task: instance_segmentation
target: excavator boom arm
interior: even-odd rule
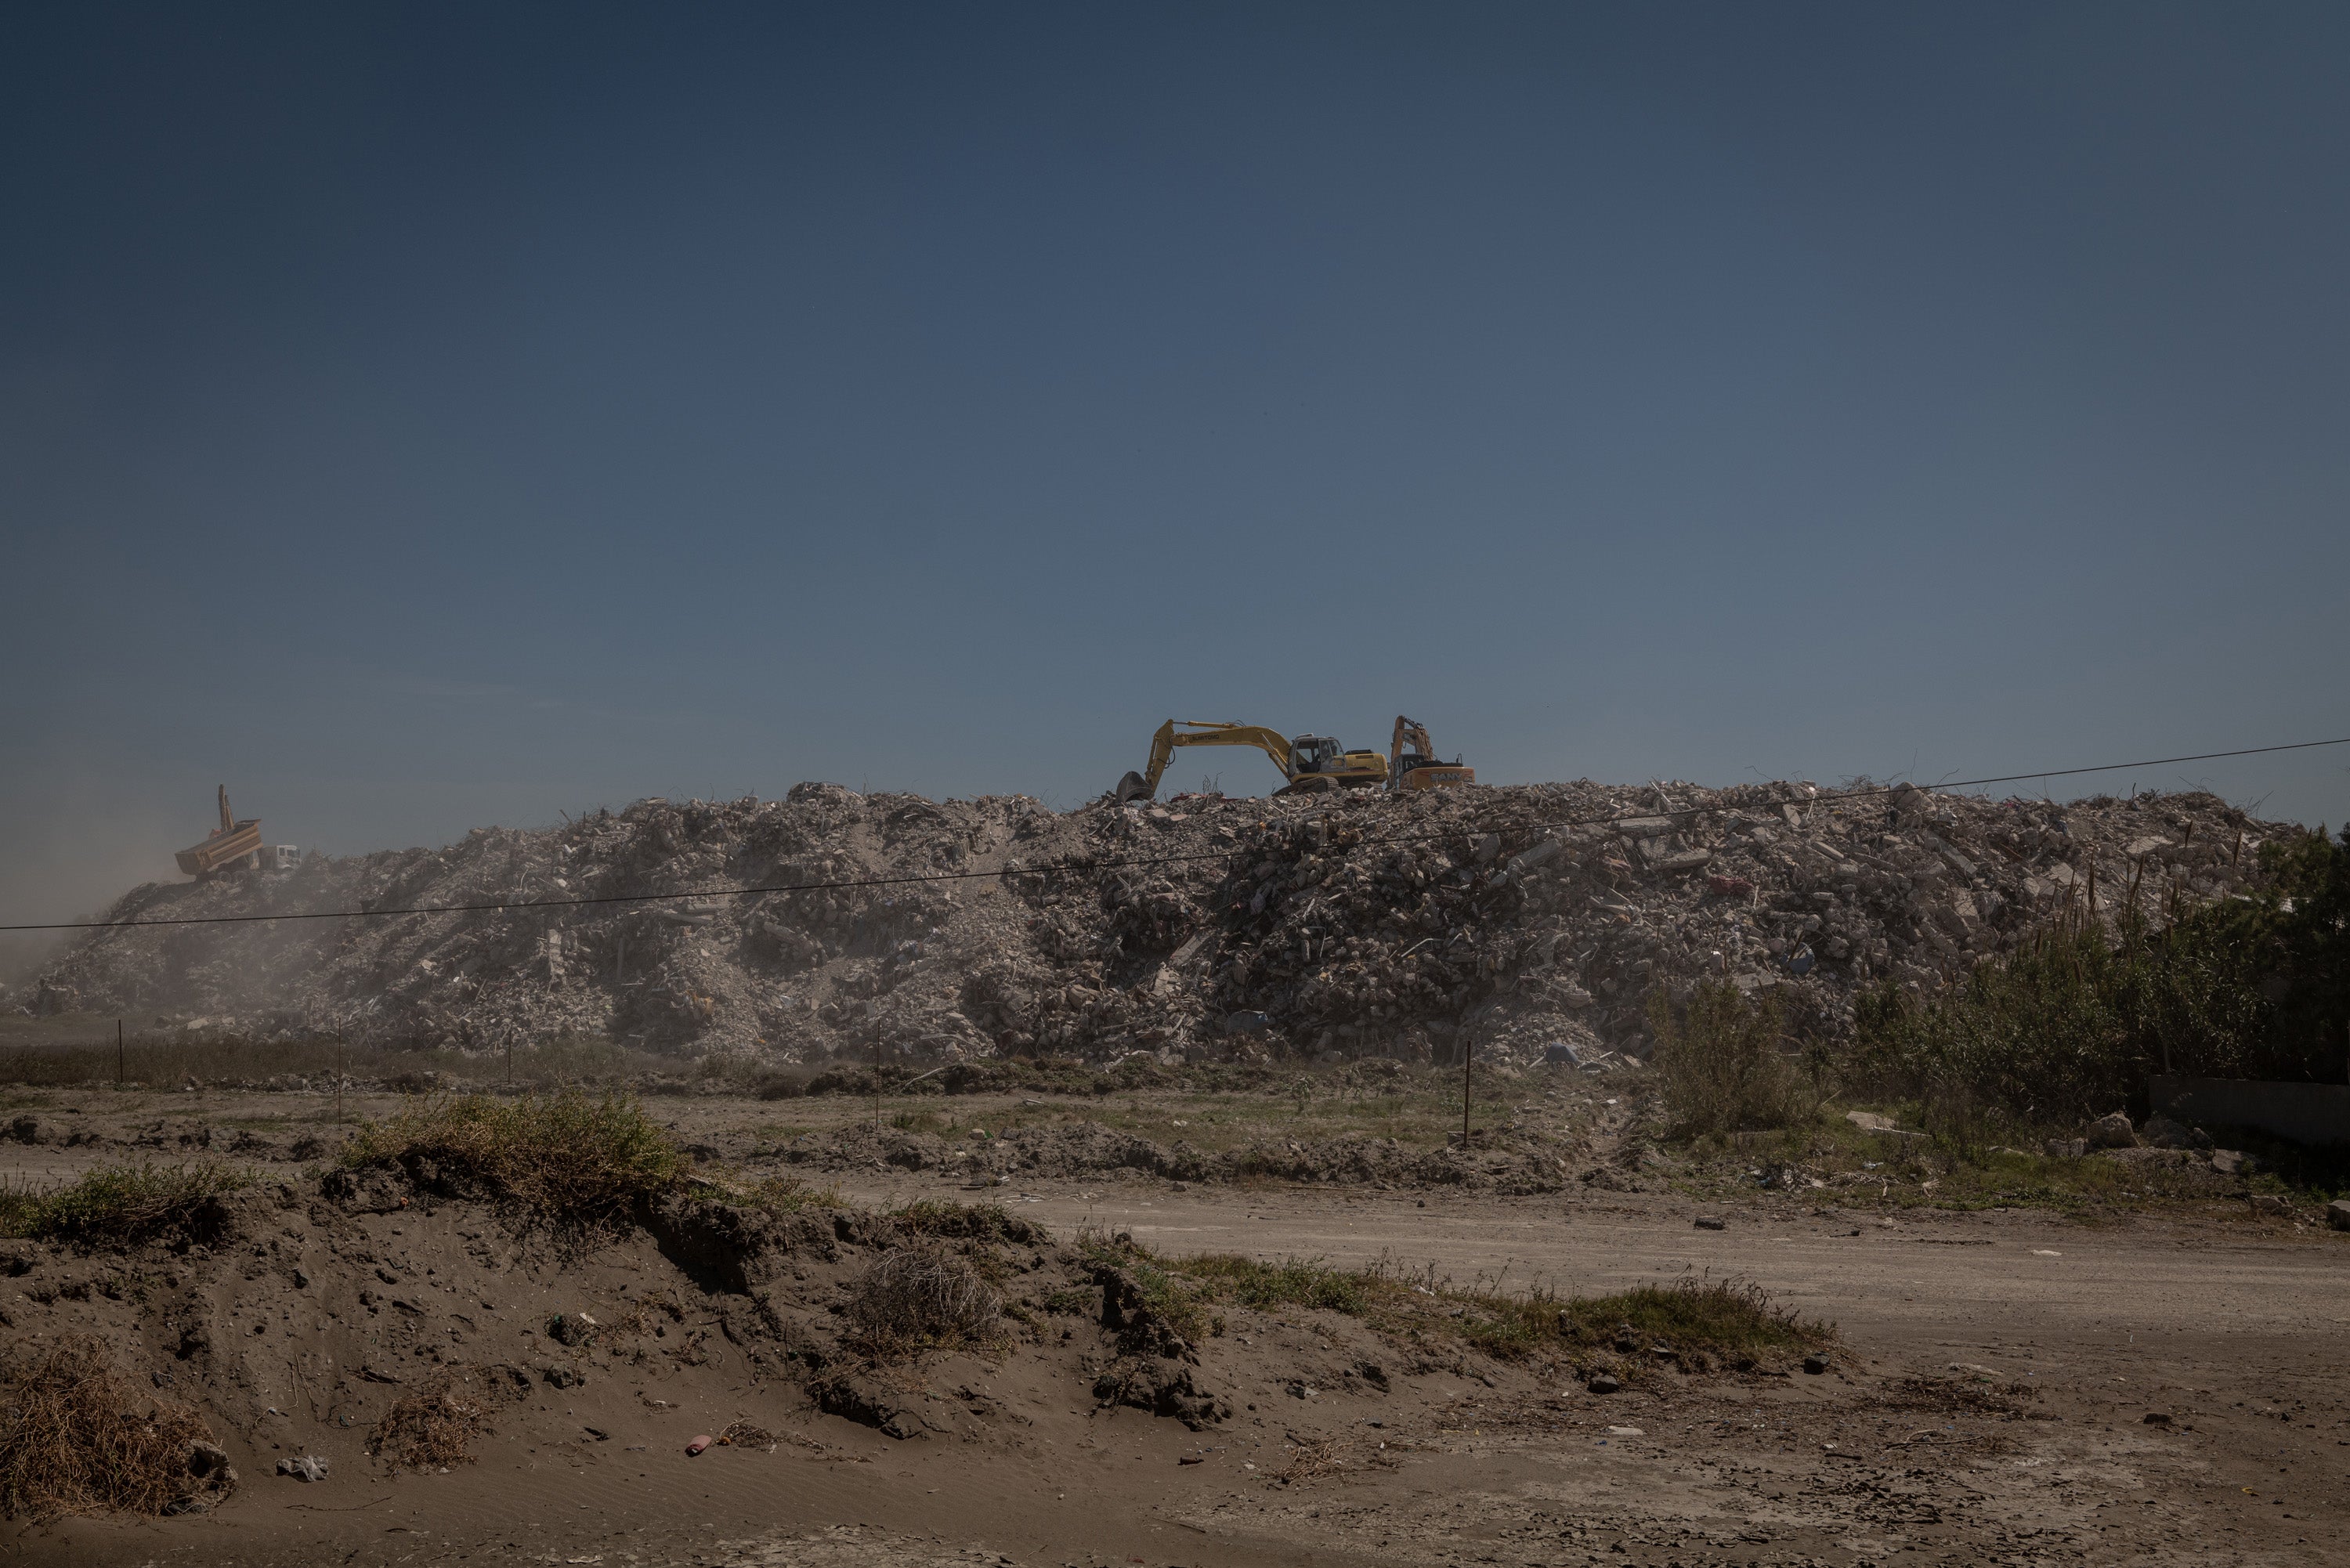
[[[1395,722],[1389,755],[1390,775],[1395,777],[1408,748],[1418,754],[1433,759],[1434,748],[1425,726],[1405,716],[1399,715]]]
[[[1176,747],[1200,745],[1239,745],[1257,747],[1268,754],[1286,780],[1293,778],[1290,740],[1274,731],[1262,726],[1223,722],[1169,720],[1154,735],[1148,767],[1142,777],[1145,794],[1155,793]]]

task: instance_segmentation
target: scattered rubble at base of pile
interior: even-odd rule
[[[1645,1000],[1711,978],[1780,993],[1791,1023],[1835,1034],[1847,1027],[1855,989],[1886,980],[1928,993],[2022,940],[2056,909],[2219,899],[2249,888],[2260,842],[2282,831],[2203,793],[2054,802],[1943,795],[1912,788],[1842,800],[1806,784],[1604,786],[1587,783],[1264,800],[1201,795],[1055,813],[1023,795],[943,802],[802,784],[781,801],[644,802],[538,831],[480,828],[448,848],[306,859],[291,872],[136,888],[108,912],[114,920],[484,904],[463,914],[93,931],[30,988],[30,1011],[192,1015],[213,1030],[482,1051],[570,1033],[671,1054],[931,1063],[993,1055],[1242,1061],[1284,1055],[1454,1060],[1464,1036],[1502,1061],[1645,1051]],[[527,900],[624,897],[743,884],[792,890],[525,909]],[[838,886],[865,878],[987,872],[969,880]]]
[[[1170,1145],[1090,1121],[1013,1128],[974,1142],[904,1129],[857,1125],[796,1137],[775,1152],[785,1165],[827,1173],[890,1169],[960,1177],[973,1189],[1048,1179],[1152,1178],[1180,1184],[1275,1181],[1387,1189],[1457,1188],[1503,1195],[1555,1192],[1576,1181],[1613,1190],[1628,1185],[1624,1172],[1596,1162],[1592,1140],[1511,1127],[1476,1129],[1468,1147],[1452,1132],[1442,1147],[1416,1147],[1391,1137],[1361,1135],[1323,1139],[1276,1139],[1221,1151],[1202,1150],[1181,1139]]]

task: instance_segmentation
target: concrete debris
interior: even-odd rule
[[[1891,1118],[1877,1113],[1862,1110],[1846,1112],[1846,1120],[1859,1129],[1878,1137],[1895,1139],[1924,1139],[1929,1136],[1923,1132],[1902,1128]]]
[[[290,1477],[305,1482],[321,1481],[327,1479],[328,1471],[328,1461],[317,1456],[301,1455],[283,1458],[278,1460],[276,1469],[277,1474]]]
[[[1646,1057],[1649,995],[1684,998],[1701,978],[1777,996],[1797,1026],[1844,1033],[1856,989],[1887,981],[1928,996],[2021,941],[2057,909],[2226,898],[2249,888],[2255,847],[2275,829],[2203,793],[2055,803],[1939,795],[1917,789],[1838,802],[1804,784],[1577,784],[1255,799],[1202,795],[1056,813],[1023,795],[947,802],[803,784],[780,801],[642,801],[541,830],[480,828],[449,847],[337,858],[313,854],[283,876],[140,887],[116,903],[109,919],[470,905],[462,914],[91,932],[23,992],[30,1008],[203,1022],[209,1032],[481,1052],[569,1034],[675,1054],[943,1063],[994,1055],[1178,1061],[1387,1056],[1451,1062],[1469,1040],[1482,1059],[1529,1065],[1562,1044],[1580,1062]],[[691,897],[525,909],[538,900],[639,898],[679,888]],[[962,871],[1014,873],[967,880],[855,884]],[[776,889],[732,898],[698,890],[743,885]]]
[[[595,1318],[584,1313],[568,1313],[556,1315],[549,1320],[546,1332],[549,1337],[567,1346],[578,1347],[589,1345],[596,1339],[599,1325]]]
[[[2089,1147],[2095,1148],[2125,1148],[2137,1147],[2139,1141],[2129,1117],[2125,1114],[2117,1111],[2094,1120],[2084,1128],[2084,1137]]]
[[[2147,1123],[2142,1130],[2143,1140],[2150,1147],[2171,1149],[2210,1148],[2213,1141],[2209,1134],[2178,1122],[2158,1112]]]

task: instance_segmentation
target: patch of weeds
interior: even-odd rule
[[[527,1376],[514,1366],[455,1366],[445,1368],[396,1401],[369,1433],[368,1452],[390,1461],[423,1470],[473,1460],[466,1447],[473,1438],[489,1431],[488,1419],[496,1409],[522,1396],[530,1387]]]
[[[806,1095],[811,1074],[800,1069],[783,1069],[765,1074],[753,1084],[753,1093],[758,1100],[770,1102],[782,1099],[801,1097]]]
[[[442,1096],[407,1104],[386,1123],[365,1123],[341,1149],[342,1163],[348,1168],[398,1167],[419,1185],[452,1196],[500,1200],[563,1223],[590,1225],[614,1222],[625,1217],[638,1199],[672,1189],[682,1181],[689,1161],[674,1141],[628,1096],[608,1094],[598,1101],[567,1094],[505,1100],[485,1096]]]
[[[1271,1264],[1233,1253],[1185,1258],[1179,1266],[1186,1276],[1197,1280],[1216,1300],[1263,1311],[1288,1305],[1331,1311],[1359,1318],[1369,1315],[1377,1305],[1388,1303],[1400,1288],[1392,1281],[1363,1271],[1340,1269],[1313,1262],[1292,1259]]]
[[[1352,1271],[1295,1259],[1271,1264],[1235,1255],[1211,1255],[1170,1262],[1129,1242],[1080,1240],[1080,1248],[1092,1261],[1116,1262],[1136,1281],[1148,1305],[1194,1335],[1206,1324],[1208,1307],[1228,1303],[1261,1311],[1296,1306],[1350,1316],[1381,1331],[1417,1338],[1456,1337],[1493,1358],[1514,1360],[1544,1354],[1583,1365],[1602,1361],[1628,1369],[1673,1364],[1689,1372],[1764,1369],[1835,1341],[1834,1326],[1803,1320],[1794,1308],[1778,1306],[1752,1282],[1693,1277],[1598,1297],[1562,1297],[1544,1288],[1513,1294],[1496,1288],[1460,1289],[1429,1276],[1404,1277],[1384,1264]]]
[[[1794,1308],[1775,1305],[1763,1289],[1751,1281],[1686,1276],[1667,1285],[1642,1285],[1607,1296],[1561,1299],[1537,1290],[1523,1297],[1482,1296],[1477,1305],[1495,1320],[1513,1320],[1530,1347],[1548,1340],[1569,1351],[1587,1354],[1608,1349],[1639,1365],[1671,1360],[1686,1370],[1701,1372],[1724,1367],[1751,1371],[1834,1343],[1834,1325],[1804,1321]]]
[[[1824,1187],[1805,1189],[1823,1199],[1867,1208],[1968,1210],[2038,1206],[2081,1217],[2106,1210],[2136,1210],[2164,1203],[2205,1203],[2231,1199],[2261,1188],[2264,1178],[2223,1175],[2189,1152],[2145,1149],[2074,1157],[2040,1152],[2049,1136],[2066,1130],[1996,1114],[1964,1137],[1897,1139],[1866,1133],[1839,1114],[1811,1118],[1765,1138],[1698,1137],[1689,1146],[1695,1167],[1672,1185],[1695,1198],[1712,1199],[1754,1190],[1753,1170],[1795,1166],[1804,1177],[1820,1179]],[[1929,1108],[1911,1102],[1883,1106],[1893,1120],[1905,1126],[1935,1121]]]
[[[837,1182],[818,1186],[791,1176],[771,1175],[744,1184],[704,1176],[689,1179],[699,1194],[732,1206],[778,1214],[800,1212],[812,1210],[835,1210],[844,1207],[846,1201]]]
[[[115,1369],[102,1340],[76,1334],[43,1351],[17,1345],[0,1370],[8,1387],[0,1409],[0,1513],[40,1519],[122,1511],[159,1514],[190,1511],[234,1487],[234,1479],[203,1416],[188,1406],[142,1398]]]
[[[1352,1445],[1347,1440],[1323,1436],[1305,1438],[1292,1443],[1285,1464],[1267,1477],[1268,1484],[1289,1487],[1332,1473],[1341,1469],[1345,1453]]]
[[[1093,1316],[1098,1313],[1101,1302],[1099,1289],[1091,1286],[1074,1285],[1056,1288],[1045,1293],[1037,1304],[1045,1313],[1056,1315]]]
[[[1032,1246],[1042,1239],[1034,1226],[993,1202],[966,1205],[941,1199],[920,1199],[888,1213],[884,1218],[903,1235]]]
[[[1076,1249],[1084,1261],[1097,1271],[1113,1268],[1123,1272],[1135,1286],[1138,1306],[1180,1338],[1195,1342],[1211,1330],[1212,1290],[1203,1282],[1194,1282],[1186,1274],[1193,1260],[1170,1261],[1123,1233],[1106,1239],[1096,1231],[1079,1234]]]
[[[1677,1010],[1660,989],[1650,996],[1648,1019],[1656,1041],[1654,1059],[1659,1088],[1674,1132],[1685,1134],[1782,1127],[1806,1114],[1793,1064],[1782,1050],[1785,1022],[1777,998],[1766,993],[1761,1001],[1751,1001],[1732,984],[1700,981],[1685,1008]]]
[[[27,1239],[93,1245],[130,1245],[167,1232],[212,1230],[217,1219],[214,1199],[253,1184],[249,1173],[224,1165],[209,1162],[181,1166],[147,1165],[99,1168],[64,1187],[44,1191],[16,1188],[0,1194],[0,1231]]]

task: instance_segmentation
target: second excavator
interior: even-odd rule
[[[1463,765],[1458,756],[1450,763],[1440,762],[1426,727],[1414,720],[1399,715],[1395,722],[1388,760],[1388,787],[1392,791],[1406,792],[1473,784],[1475,780],[1474,769]]]

